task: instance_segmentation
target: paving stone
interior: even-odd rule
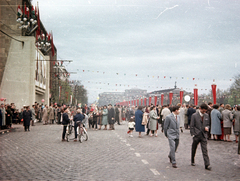
[[[22,126],[14,125],[16,127],[15,131],[0,135],[0,142],[1,146],[0,157],[0,180],[91,180],[115,180],[119,181],[126,180],[187,180],[238,180],[240,177],[240,159],[237,153],[237,144],[232,143],[209,141],[208,148],[211,165],[213,169],[210,173],[204,169],[200,145],[197,151],[196,158],[196,167],[190,166],[190,159],[192,138],[189,133],[189,130],[185,130],[181,135],[180,140],[180,144],[176,154],[176,158],[178,167],[177,169],[172,168],[167,157],[169,150],[168,141],[160,131],[157,137],[144,136],[138,139],[138,133],[134,132],[132,138],[128,137],[126,123],[120,126],[116,125],[114,131],[98,130],[99,131],[88,130],[90,139],[81,143],[71,140],[68,142],[61,142],[62,125],[43,125],[37,122],[36,126],[30,128],[31,132],[25,132]],[[143,160],[147,161],[149,164],[144,164]],[[141,156],[135,156],[137,152]],[[154,175],[154,172],[159,174]]]

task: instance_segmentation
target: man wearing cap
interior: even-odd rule
[[[26,106],[26,110],[23,111],[23,125],[26,132],[27,130],[30,131],[29,126],[30,128],[30,123],[32,120],[32,112],[30,111],[30,107],[28,106]]]

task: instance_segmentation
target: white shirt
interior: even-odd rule
[[[128,128],[134,128],[135,124],[135,122],[128,122]]]

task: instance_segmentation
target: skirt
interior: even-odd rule
[[[230,135],[231,133],[231,127],[225,127],[224,130],[224,135]]]

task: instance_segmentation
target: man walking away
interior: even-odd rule
[[[164,124],[164,133],[167,138],[168,138],[170,149],[169,155],[168,156],[172,165],[173,168],[177,168],[175,156],[175,153],[179,144],[179,133],[180,119],[178,115],[179,113],[179,106],[173,106],[172,111],[172,113],[167,116],[166,116]]]

